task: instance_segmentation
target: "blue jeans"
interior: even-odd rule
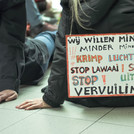
[[[47,32],[43,32],[36,36],[35,39],[38,40],[43,41],[41,42],[45,43],[46,46],[48,51],[48,55],[49,55],[48,59],[46,63],[42,65],[42,67],[44,71],[45,72],[48,67],[49,61],[54,51],[55,45],[53,44],[55,44],[54,40],[55,40],[52,36],[52,35],[56,35],[56,32],[58,31],[50,32],[45,31]]]

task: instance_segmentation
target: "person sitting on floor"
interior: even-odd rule
[[[67,81],[66,58],[66,44],[65,35],[78,34],[91,34],[114,33],[121,33],[134,32],[134,0],[109,0],[111,1],[105,0],[61,0],[61,4],[63,8],[61,19],[58,30],[55,43],[56,49],[55,48],[54,58],[52,64],[51,72],[50,76],[48,80],[48,86],[44,89],[44,93],[43,98],[30,100],[26,101],[23,103],[17,106],[17,108],[21,109],[32,110],[30,109],[42,108],[59,107],[66,99],[74,102],[88,107],[109,106],[113,107],[116,106],[134,106],[134,96],[112,97],[96,97],[82,98],[76,99],[78,98],[68,99],[67,88]]]

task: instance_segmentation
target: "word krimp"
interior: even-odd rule
[[[100,63],[100,61],[104,58],[100,55],[77,55],[76,58],[77,63],[88,62],[95,62],[93,61]]]

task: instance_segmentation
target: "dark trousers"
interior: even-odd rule
[[[24,47],[25,35],[26,21],[25,4],[25,0],[1,0],[0,3],[0,91],[4,90],[5,89],[12,89],[16,91],[18,91],[19,84],[20,82],[20,78],[24,68]]]
[[[48,32],[43,32],[38,35],[38,36],[33,39],[26,39],[24,48],[25,62],[25,68],[21,78],[21,84],[37,84],[41,78],[42,78],[48,67],[51,56],[52,57],[54,50],[55,47],[54,42],[56,34],[56,31],[52,32],[50,32],[46,31]]]
[[[24,0],[1,0],[0,3],[0,56],[0,91],[7,89],[11,89],[16,91],[18,92],[20,83],[21,84],[37,84],[44,74],[48,66],[49,60],[54,50],[54,43],[56,32],[44,32],[40,34],[34,39],[25,39],[26,16],[25,13],[25,4]]]

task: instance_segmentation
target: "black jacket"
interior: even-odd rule
[[[18,91],[20,80],[21,75],[23,71],[24,65],[24,45],[25,37],[26,21],[25,4],[25,0],[0,0],[0,91],[7,89],[11,89],[17,91]]]
[[[86,4],[83,0],[81,0],[81,4],[84,11],[90,17],[86,17],[80,9],[79,14],[82,19],[88,20],[88,22],[84,22],[85,26],[91,29],[90,30],[86,30],[80,27],[74,19],[72,34],[77,34],[104,33],[113,33],[130,32],[134,32],[134,0],[87,0]],[[71,14],[69,6],[68,0],[61,0],[61,4],[63,8],[62,16],[59,27],[56,40],[56,50],[55,48],[54,58],[52,66],[52,70],[48,81],[48,86],[43,97],[44,101],[50,105],[54,107],[56,107],[63,103],[66,98],[67,100],[67,85],[66,56],[65,35],[70,34],[71,18]],[[110,97],[106,98],[104,97],[102,98],[72,99],[72,101],[79,103],[86,106],[130,106],[134,105],[134,97]]]

